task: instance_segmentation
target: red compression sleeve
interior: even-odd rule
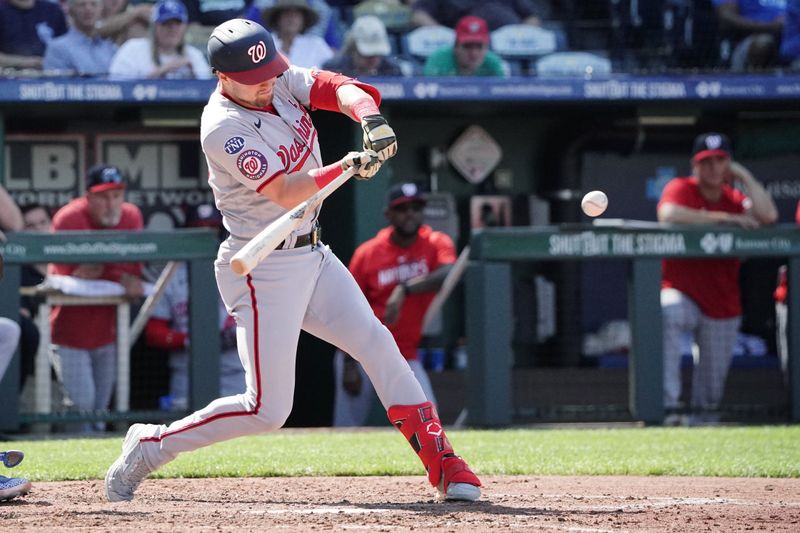
[[[341,85],[350,84],[357,86],[364,91],[372,98],[376,105],[380,105],[381,99],[381,95],[377,88],[363,82],[338,74],[327,71],[315,71],[314,76],[315,80],[310,92],[310,102],[313,109],[320,109],[329,111],[340,112],[336,95],[336,91]]]
[[[316,169],[309,170],[309,173],[314,179],[319,189],[321,189],[342,174],[341,164],[338,162]]]
[[[361,98],[352,105],[352,114],[360,121],[367,116],[380,114],[378,107],[375,103],[375,101],[370,98]]]
[[[145,331],[146,341],[149,346],[166,350],[179,350],[184,348],[187,335],[178,331],[171,329],[167,320],[151,318],[146,325]]]

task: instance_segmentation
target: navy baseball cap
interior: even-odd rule
[[[247,85],[255,85],[280,75],[290,67],[286,57],[276,49],[272,36],[261,24],[245,19],[231,19],[216,27],[209,38],[208,45],[208,55],[210,66],[217,71],[222,73],[239,83]]]
[[[112,189],[123,189],[127,186],[124,177],[120,169],[112,165],[100,164],[93,167],[88,171],[87,178],[87,192],[100,192]]]
[[[152,20],[156,23],[164,23],[171,20],[177,20],[184,23],[188,23],[188,13],[184,4],[178,0],[162,0],[154,5],[152,12]]]
[[[724,134],[713,132],[700,134],[695,140],[692,155],[693,153],[692,162],[698,162],[706,158],[715,156],[732,157],[732,153],[731,144],[729,138]]]
[[[397,184],[390,188],[387,195],[387,203],[388,207],[394,207],[406,203],[413,202],[417,202],[422,204],[426,204],[422,189],[415,183],[406,182]]]

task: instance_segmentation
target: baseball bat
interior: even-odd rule
[[[244,247],[235,254],[231,260],[231,269],[240,276],[246,275],[262,261],[300,224],[308,209],[312,209],[320,202],[326,198],[354,175],[355,169],[351,167],[303,202],[290,210],[270,224],[249,241]]]
[[[470,246],[467,244],[458,257],[452,268],[443,281],[442,285],[426,311],[422,323],[422,333],[426,333],[433,320],[440,311],[444,303],[449,296],[456,285],[460,280],[465,270],[469,256],[470,250]]]
[[[140,308],[133,322],[130,327],[130,333],[129,338],[131,349],[138,338],[152,314],[157,304],[162,297],[167,285],[177,269],[178,263],[175,261],[169,261],[166,265],[156,281],[152,292],[147,298]]]

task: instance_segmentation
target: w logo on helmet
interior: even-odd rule
[[[259,41],[257,44],[252,46],[248,49],[248,53],[254,63],[259,64],[266,56],[267,51],[265,43],[263,41]]]

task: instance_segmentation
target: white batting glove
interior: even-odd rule
[[[383,116],[379,115],[370,115],[363,118],[361,124],[364,131],[363,140],[363,145],[365,150],[374,150],[377,154],[380,161],[384,162],[395,155],[397,151],[397,142],[395,134]]]
[[[377,173],[382,164],[375,152],[371,150],[366,150],[361,152],[350,152],[342,159],[341,164],[342,170],[346,171],[350,168],[354,168],[355,172],[354,176],[356,179],[365,180],[369,179]]]

